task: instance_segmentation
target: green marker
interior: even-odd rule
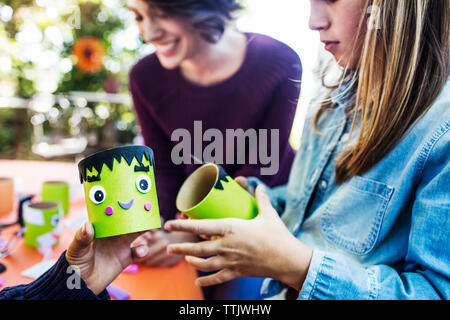
[[[185,180],[178,193],[176,200],[176,206],[179,211],[194,219],[211,219],[230,218],[253,219],[258,213],[258,208],[255,198],[226,173],[222,167],[213,163],[208,163],[199,168],[195,171]]]
[[[83,185],[89,220],[93,225],[96,238],[100,238],[145,231],[161,227],[161,222],[157,197],[154,170],[154,162],[153,151],[145,146],[123,146],[96,153],[82,160],[79,164],[80,180]]]

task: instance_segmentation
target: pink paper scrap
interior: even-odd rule
[[[133,274],[137,274],[139,270],[139,266],[136,264],[130,264],[129,266],[125,268],[122,272],[125,273]]]
[[[128,292],[118,287],[113,285],[109,285],[107,288],[108,293],[115,299],[118,300],[126,300],[130,298],[132,296]]]

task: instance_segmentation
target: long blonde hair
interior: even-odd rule
[[[359,111],[361,129],[355,143],[340,154],[336,164],[336,183],[342,183],[354,176],[363,174],[369,170],[391,151],[417,119],[423,116],[437,98],[445,85],[449,72],[449,33],[450,7],[449,0],[366,0],[366,13],[372,8],[377,8],[376,15],[371,14],[369,23],[365,14],[359,26],[358,35],[365,35],[358,67],[353,73],[347,70],[343,76],[352,75],[355,80],[354,90],[356,95],[351,135],[355,127],[357,115]],[[329,101],[323,103],[314,120],[316,130],[321,115],[332,105]],[[380,27],[369,28],[368,25]]]

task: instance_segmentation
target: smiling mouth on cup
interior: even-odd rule
[[[130,209],[133,204],[134,200],[133,198],[130,202],[127,203],[121,202],[119,199],[118,203],[120,206],[122,208],[126,210]]]

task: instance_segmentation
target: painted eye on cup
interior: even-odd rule
[[[57,226],[60,220],[59,216],[55,215],[51,217],[51,221],[50,221],[52,226]]]
[[[100,204],[104,201],[106,197],[106,193],[103,187],[99,186],[95,186],[90,189],[89,196],[91,200],[94,204]]]
[[[136,186],[139,192],[144,193],[148,193],[151,188],[151,182],[150,178],[146,175],[140,175],[136,180]]]

